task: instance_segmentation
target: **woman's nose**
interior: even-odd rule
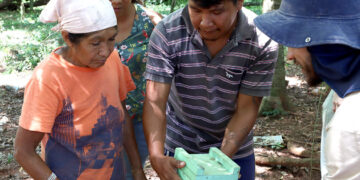
[[[105,46],[102,46],[99,51],[99,55],[103,57],[108,57],[112,51],[113,49],[113,47],[109,48],[106,44]]]

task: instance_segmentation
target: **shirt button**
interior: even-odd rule
[[[305,42],[308,43],[311,41],[311,37],[306,37]]]

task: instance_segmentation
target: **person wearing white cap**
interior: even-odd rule
[[[358,0],[339,1],[335,0],[283,0],[279,9],[259,16],[254,21],[256,26],[273,40],[288,47],[288,59],[293,60],[302,67],[303,72],[309,85],[314,86],[323,81],[329,85],[339,97],[343,99],[338,108],[335,102],[336,112],[330,121],[324,115],[321,148],[321,169],[322,179],[360,180],[360,115],[359,111],[360,101],[360,9]]]
[[[14,155],[16,160],[33,179],[125,179],[125,173],[123,155],[125,149],[128,153],[133,169],[142,168],[140,158],[136,148],[136,144],[130,119],[125,107],[125,99],[128,92],[135,89],[129,69],[120,62],[120,58],[114,47],[117,31],[117,23],[115,13],[109,0],[51,0],[41,13],[40,20],[45,23],[52,22],[59,22],[52,30],[60,31],[66,45],[56,49],[36,67],[31,78],[26,87],[24,95],[24,101],[15,142],[15,151]],[[36,148],[41,140],[41,158],[36,152]],[[146,179],[143,171],[136,171],[140,174],[138,179]]]

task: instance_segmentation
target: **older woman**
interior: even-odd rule
[[[118,53],[114,50],[115,38],[117,34],[116,18],[110,2],[106,0],[51,0],[40,15],[40,21],[45,22],[59,22],[53,30],[60,30],[66,46],[57,48],[35,69],[32,77],[26,87],[21,117],[15,143],[15,158],[24,169],[35,179],[124,179],[125,174],[123,156],[123,148],[127,150],[134,169],[141,169],[141,164],[138,152],[133,150],[136,145],[131,126],[124,102],[127,93],[136,88],[127,67],[121,64]],[[40,141],[42,145],[42,156],[37,155],[35,150]],[[136,170],[138,179],[145,179],[145,174]]]
[[[134,82],[136,86],[136,89],[128,94],[126,101],[127,108],[132,120],[138,149],[141,159],[143,165],[148,155],[148,151],[146,141],[144,135],[142,123],[142,113],[146,82],[144,75],[147,57],[147,47],[149,42],[149,38],[156,24],[161,20],[162,16],[156,12],[142,6],[140,0],[110,0],[113,6],[117,19],[117,26],[120,33],[116,36],[116,41],[115,46],[121,57],[121,62],[129,67]],[[127,172],[126,179],[131,180],[132,178],[130,172],[135,172],[130,167],[129,161],[125,157]]]

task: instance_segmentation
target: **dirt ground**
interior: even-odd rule
[[[308,88],[304,81],[299,68],[290,64],[286,65],[288,85],[287,90],[290,101],[293,105],[294,111],[290,112],[286,115],[271,117],[259,117],[255,127],[255,136],[264,136],[281,135],[284,140],[284,145],[274,147],[268,146],[255,146],[255,152],[256,156],[269,157],[283,157],[297,159],[301,159],[291,154],[286,146],[288,142],[296,143],[307,149],[313,150],[314,154],[320,150],[321,116],[321,104],[326,95],[326,91],[324,87],[316,88]],[[0,88],[0,179],[29,179],[29,177],[16,162],[13,157],[13,145],[21,109],[23,94],[23,88],[15,89],[7,85],[2,85]],[[256,165],[256,179],[297,179],[301,180],[314,179],[320,179],[320,170],[318,166],[313,165],[303,166],[284,166],[278,165],[272,166],[262,166]],[[151,164],[147,163],[145,170],[148,179],[159,179],[151,168]]]

